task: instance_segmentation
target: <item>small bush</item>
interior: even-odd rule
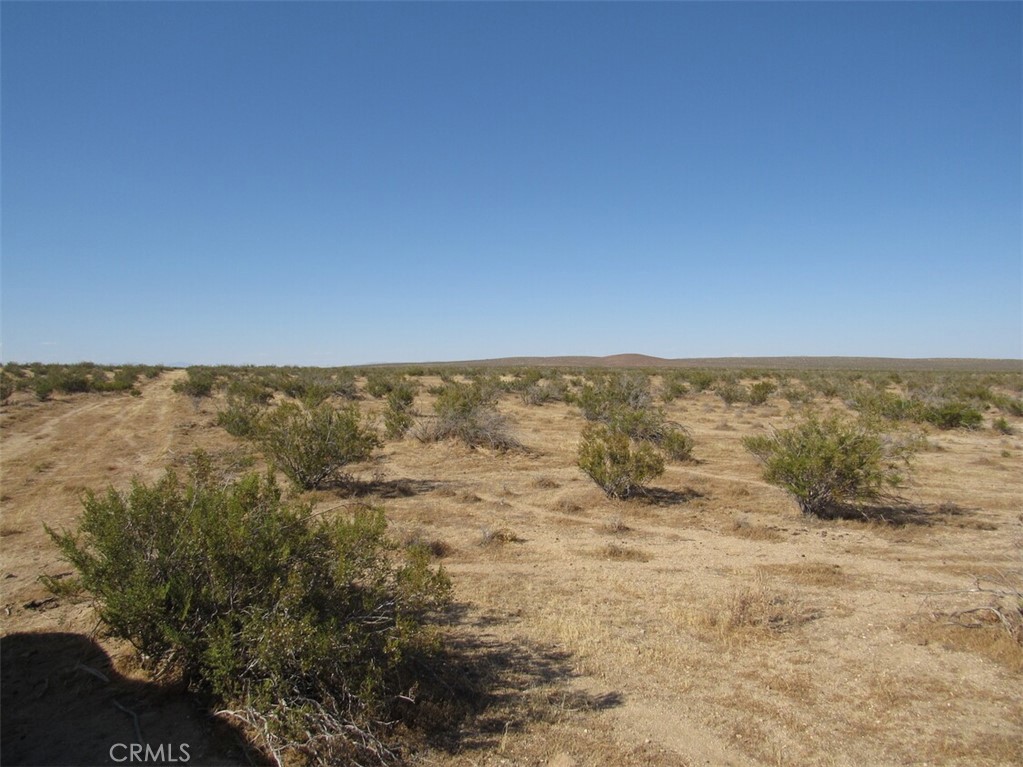
[[[623,410],[645,410],[650,408],[653,402],[650,391],[648,377],[641,374],[617,374],[598,379],[596,383],[585,385],[577,396],[576,400],[586,420],[606,423],[613,415]]]
[[[604,425],[592,425],[585,428],[578,453],[578,465],[611,498],[622,499],[630,497],[642,489],[646,482],[664,473],[664,457],[648,442],[634,442],[627,434]]]
[[[964,402],[954,401],[928,408],[924,415],[925,420],[941,429],[965,428],[970,429],[976,428],[982,424],[983,420],[982,414],[972,406]]]
[[[198,398],[207,397],[211,395],[217,383],[217,376],[212,370],[198,367],[189,367],[187,371],[187,379],[175,382],[172,387],[173,391]]]
[[[379,440],[375,433],[362,425],[361,415],[355,405],[339,410],[325,403],[310,410],[288,402],[277,407],[262,419],[257,438],[269,458],[299,487],[306,489],[318,488],[329,482],[347,482],[350,478],[343,472],[344,466],[369,458],[373,449],[379,446]]]
[[[998,408],[1007,414],[1019,417],[1023,416],[1023,400],[1006,396],[996,397],[995,403]]]
[[[693,459],[694,440],[688,430],[681,426],[671,425],[664,430],[658,443],[659,447],[671,460],[679,462],[689,461]]]
[[[749,388],[748,395],[748,400],[751,405],[760,405],[766,403],[770,395],[776,391],[777,387],[774,383],[767,381],[761,381],[754,384]]]
[[[548,402],[566,401],[569,393],[567,385],[564,380],[560,378],[532,383],[521,390],[520,395],[524,405],[542,405]]]
[[[685,377],[680,373],[676,373],[665,375],[661,395],[662,402],[669,403],[680,397],[682,397],[689,393],[690,387]]]
[[[151,665],[176,667],[190,688],[247,723],[276,764],[293,754],[305,765],[380,761],[386,747],[378,740],[379,723],[390,718],[396,698],[415,684],[413,658],[429,649],[432,641],[423,619],[448,600],[449,583],[443,572],[430,569],[425,551],[411,552],[403,562],[385,535],[385,520],[381,510],[362,509],[349,518],[314,516],[310,506],[284,506],[273,477],[250,476],[227,486],[212,481],[202,461],[186,487],[170,471],[154,486],[136,482],[128,493],[87,494],[78,531],[48,532],[96,600],[98,612],[111,635],[128,640]]]
[[[918,422],[923,419],[926,408],[924,404],[919,400],[911,398],[904,398],[890,392],[879,392],[867,389],[860,389],[853,394],[848,404],[868,418],[882,418],[892,421],[911,421]]]
[[[229,396],[227,407],[217,413],[217,425],[221,426],[231,435],[242,438],[254,437],[258,432],[260,424],[260,419],[265,409],[264,406],[240,396]]]
[[[371,396],[378,399],[385,397],[393,390],[396,383],[396,377],[393,373],[385,371],[374,371],[366,374],[366,391]]]
[[[716,377],[713,373],[703,370],[694,370],[692,371],[687,371],[684,375],[685,378],[696,392],[702,392],[707,390],[714,384]]]
[[[993,430],[1004,435],[1014,435],[1016,431],[1003,416],[993,420],[992,426]]]
[[[765,480],[782,488],[793,496],[804,514],[812,516],[825,516],[837,507],[853,503],[876,501],[884,497],[887,489],[898,487],[902,478],[899,467],[907,462],[911,448],[887,440],[871,427],[835,416],[822,418],[810,414],[804,422],[790,429],[775,432],[770,436],[745,437],[742,444],[763,464]]]
[[[749,402],[749,392],[742,384],[724,382],[718,385],[714,390],[728,407],[738,402]]]
[[[469,384],[452,382],[445,385],[438,394],[434,407],[436,418],[432,423],[421,427],[418,437],[423,441],[436,441],[452,438],[457,439],[471,447],[484,446],[500,450],[505,450],[520,447],[519,443],[508,433],[506,421],[496,410],[497,395],[493,389],[480,382]]]
[[[385,432],[389,439],[401,439],[414,425],[414,414],[412,410],[417,386],[408,381],[403,381],[391,389],[387,396],[387,408],[384,413]]]
[[[49,400],[55,387],[52,381],[48,377],[34,378],[31,386],[36,397],[40,401],[45,401]]]

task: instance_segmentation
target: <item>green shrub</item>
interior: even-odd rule
[[[848,404],[868,418],[882,418],[892,421],[908,421],[919,422],[925,417],[926,407],[920,400],[913,398],[904,398],[890,392],[862,389],[855,392]]]
[[[242,438],[254,437],[259,429],[261,416],[265,410],[265,406],[242,396],[234,395],[229,395],[227,406],[217,413],[217,425],[222,426],[230,435]]]
[[[567,383],[560,377],[552,378],[533,383],[520,390],[520,396],[525,405],[542,405],[548,402],[566,401],[569,393]]]
[[[1017,417],[1023,416],[1023,400],[1018,399],[1006,396],[996,397],[995,405],[1004,412]]]
[[[88,374],[83,369],[67,368],[56,373],[53,377],[53,385],[56,390],[67,394],[88,392],[92,389],[91,380]]]
[[[983,415],[972,406],[964,402],[954,401],[928,407],[923,416],[926,421],[942,429],[964,428],[971,429],[979,427],[983,421]]]
[[[351,478],[342,471],[349,464],[367,459],[380,443],[375,433],[362,425],[361,415],[354,405],[340,411],[325,403],[309,410],[294,403],[286,402],[268,413],[261,421],[257,437],[269,459],[287,475],[298,487],[305,489],[318,488],[329,482],[347,483]]]
[[[273,390],[265,383],[255,378],[235,378],[227,385],[227,392],[228,398],[252,405],[264,406],[268,405],[273,397]]]
[[[210,396],[218,382],[218,377],[211,369],[199,367],[189,367],[186,379],[174,383],[172,387],[173,391],[198,398]]]
[[[780,389],[779,394],[791,404],[795,406],[806,404],[812,401],[813,395],[811,391],[805,388],[796,386],[786,385]]]
[[[669,459],[678,462],[689,461],[693,459],[694,440],[690,433],[683,427],[674,424],[666,427],[663,431],[657,444]]]
[[[496,409],[497,396],[496,391],[482,383],[465,384],[452,382],[445,385],[439,392],[434,406],[435,420],[422,426],[418,435],[422,441],[437,441],[450,438],[458,439],[470,447],[485,446],[500,450],[519,448],[519,444],[508,432],[506,421]]]
[[[714,383],[716,377],[713,373],[703,370],[687,371],[683,374],[685,378],[696,392],[702,392],[710,388]]]
[[[664,459],[654,446],[647,442],[634,442],[627,434],[602,424],[592,424],[584,430],[578,453],[577,465],[611,498],[622,499],[630,497],[642,490],[646,482],[664,473]]]
[[[789,429],[774,432],[771,436],[746,437],[742,443],[763,465],[763,479],[791,493],[805,515],[824,516],[841,505],[882,500],[887,489],[899,487],[902,477],[899,470],[908,460],[911,448],[886,439],[872,427],[835,416],[823,418],[811,414],[800,424]]]
[[[387,408],[384,413],[385,432],[389,439],[399,439],[405,436],[415,423],[414,413],[412,409],[416,392],[418,386],[409,381],[403,380],[393,387],[387,395]]]
[[[749,402],[749,392],[742,384],[724,382],[717,385],[714,390],[728,407],[738,402]]]
[[[676,372],[665,376],[664,379],[661,394],[662,402],[669,403],[680,397],[685,396],[690,390],[689,384],[683,374]]]
[[[992,422],[992,429],[1004,435],[1013,435],[1017,432],[1004,417],[999,417]]]
[[[777,387],[774,383],[767,381],[761,381],[753,384],[749,389],[748,394],[748,400],[751,405],[760,405],[766,403],[770,395],[776,391]]]
[[[395,385],[395,374],[384,371],[374,371],[367,374],[366,379],[366,392],[375,398],[382,398],[389,394],[393,389]]]
[[[44,376],[38,377],[32,379],[32,388],[36,396],[39,401],[45,401],[49,400],[54,389],[53,381],[49,378]]]
[[[424,622],[430,611],[446,604],[450,585],[443,572],[432,570],[423,551],[412,553],[403,560],[386,537],[382,511],[365,509],[348,518],[315,516],[310,506],[285,506],[273,477],[250,476],[229,485],[213,482],[201,463],[185,487],[171,471],[152,486],[137,481],[127,493],[87,494],[78,531],[48,532],[94,598],[100,616],[111,635],[128,640],[149,664],[179,669],[189,688],[248,724],[272,760],[283,764],[285,753],[306,764],[353,763],[379,759],[385,748],[378,738],[381,721],[392,719],[394,701],[416,684],[414,660],[434,644]]]
[[[16,389],[15,379],[5,371],[0,377],[0,402],[6,402]]]
[[[623,410],[643,410],[651,407],[653,400],[650,392],[649,381],[645,374],[613,374],[600,377],[594,384],[585,384],[577,396],[576,401],[586,420],[606,423],[613,414]]]

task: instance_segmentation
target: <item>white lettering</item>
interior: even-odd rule
[[[120,758],[116,757],[114,754],[115,749],[119,748],[127,750],[126,744],[120,743],[116,743],[110,747],[109,754],[111,760],[118,763],[121,763],[127,760],[127,756]]]
[[[161,743],[155,752],[148,743],[145,746],[145,753],[144,762],[160,762],[165,761],[164,756],[164,745]]]

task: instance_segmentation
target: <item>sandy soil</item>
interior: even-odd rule
[[[448,443],[390,442],[356,472],[369,490],[361,500],[383,504],[395,536],[435,542],[455,586],[457,608],[444,632],[470,665],[491,680],[491,696],[459,730],[422,747],[412,761],[430,765],[1023,765],[1023,654],[996,629],[957,629],[931,616],[985,603],[986,595],[966,593],[980,576],[1023,577],[1023,441],[987,430],[931,433],[905,497],[913,508],[881,520],[816,521],[803,518],[786,495],[759,480],[757,466],[741,446],[741,437],[789,420],[789,403],[727,407],[709,392],[679,400],[667,412],[694,432],[697,462],[671,466],[647,499],[611,502],[574,465],[582,419],[575,408],[559,403],[530,408],[508,395],[500,405],[527,451],[502,454]],[[189,744],[190,764],[246,764],[238,733],[217,729],[180,691],[160,688],[136,669],[128,648],[103,638],[87,601],[53,597],[37,579],[69,573],[42,528],[74,525],[83,489],[125,488],[133,477],[150,480],[200,446],[230,463],[248,449],[214,425],[217,401],[195,401],[171,391],[174,372],[143,384],[142,396],[85,394],[42,403],[17,395],[0,411],[3,656],[2,764],[107,764],[114,743]],[[324,507],[347,501],[331,491],[305,495]],[[428,413],[430,396],[423,394],[416,406]]]

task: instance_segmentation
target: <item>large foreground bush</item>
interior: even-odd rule
[[[313,763],[342,764],[386,759],[387,751],[377,735],[397,697],[415,686],[408,661],[430,645],[423,617],[446,601],[450,587],[444,573],[429,569],[425,552],[399,557],[385,537],[385,521],[381,510],[357,511],[352,517],[315,517],[308,506],[285,506],[273,478],[253,475],[226,486],[213,482],[201,463],[186,486],[171,472],[153,486],[137,482],[126,493],[87,494],[78,532],[50,533],[64,555],[79,571],[82,585],[94,595],[101,618],[112,635],[129,640],[154,666],[178,669],[191,689],[209,696],[211,703],[248,724],[278,764],[291,749]]]
[[[820,417],[811,414],[801,423],[789,429],[776,431],[770,436],[747,437],[742,444],[762,463],[765,480],[787,491],[794,497],[803,513],[812,516],[824,516],[839,506],[879,500],[902,482],[902,472],[910,455],[910,447],[891,440],[864,423],[851,421],[838,416]]]

